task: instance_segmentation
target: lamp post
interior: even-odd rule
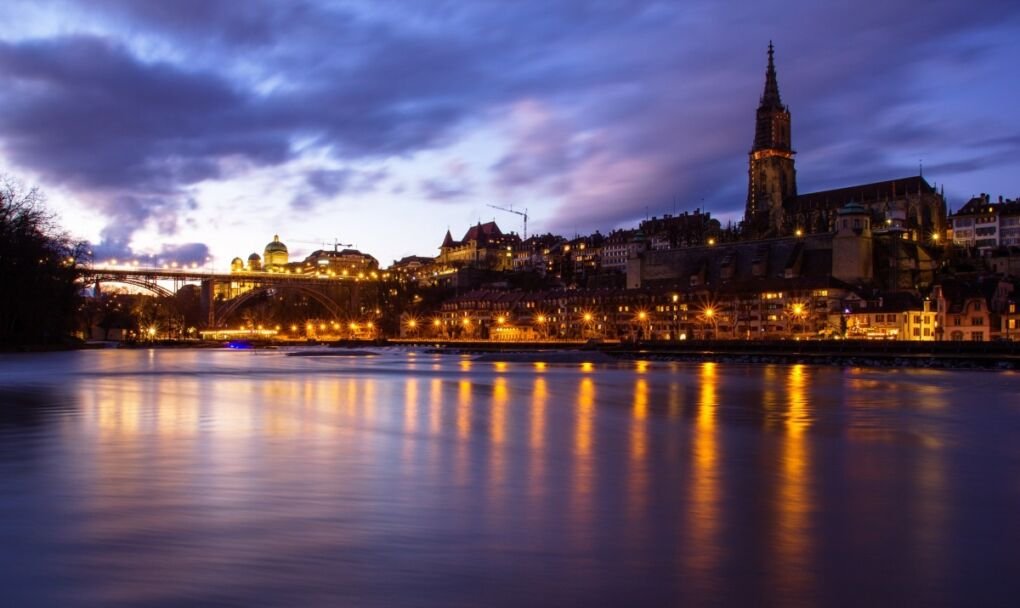
[[[790,326],[790,334],[792,337],[796,337],[798,326],[803,332],[803,327],[800,327],[807,315],[807,311],[805,305],[800,302],[795,302],[790,305],[789,317],[791,321]]]
[[[543,314],[539,314],[536,318],[536,322],[538,325],[539,332],[538,332],[540,339],[547,339],[548,337],[546,331],[548,318]]]
[[[647,312],[643,310],[637,312],[638,339],[641,340],[649,339],[650,332],[646,332],[646,326],[648,323],[649,316]]]
[[[703,328],[703,339],[710,339],[714,338],[714,332],[716,313],[714,307],[708,306],[703,309],[702,315],[704,323],[708,326],[712,328],[711,334],[708,334],[707,330]]]

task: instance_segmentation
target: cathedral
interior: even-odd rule
[[[907,239],[927,243],[944,234],[946,226],[946,207],[944,197],[920,175],[879,182],[805,194],[798,194],[791,134],[791,112],[781,101],[774,57],[774,48],[770,41],[764,89],[757,110],[753,145],[749,155],[748,189],[743,226],[745,236],[753,239],[835,231],[838,211],[847,204],[854,203],[864,208],[870,216],[872,224],[883,229],[900,230]]]

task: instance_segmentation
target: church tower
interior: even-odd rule
[[[791,146],[791,114],[781,101],[774,63],[774,48],[770,41],[768,51],[768,61],[764,91],[757,112],[754,142],[749,155],[749,185],[744,220],[745,235],[755,238],[781,235],[783,230],[784,216],[783,202],[796,197],[796,179],[794,165],[794,152]]]

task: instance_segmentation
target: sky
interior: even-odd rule
[[[504,231],[523,232],[522,217],[489,206],[527,210],[529,233],[584,234],[634,226],[645,217],[705,208],[725,222],[740,220],[745,202],[747,161],[770,41],[774,42],[780,92],[791,113],[800,193],[918,174],[942,187],[954,210],[980,191],[1015,199],[1020,193],[1020,80],[1016,76],[1020,30],[1020,2],[1010,1],[870,0],[856,3],[687,0],[683,2],[438,0],[337,1],[213,0],[4,0],[0,8],[0,173],[43,191],[63,227],[92,243],[98,261],[143,256],[156,261],[202,262],[224,270],[233,256],[247,257],[279,234],[295,258],[329,243],[349,244],[375,256],[384,267],[406,255],[435,256],[447,228],[458,239],[474,222],[496,220]]]

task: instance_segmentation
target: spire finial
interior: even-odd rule
[[[782,104],[779,92],[774,61],[774,45],[770,39],[768,50],[768,61],[766,73],[766,79],[764,91],[761,100],[762,107],[782,108]]]

